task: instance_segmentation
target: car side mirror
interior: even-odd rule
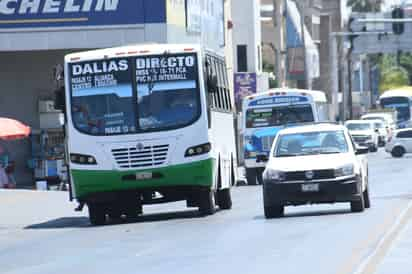
[[[355,154],[357,155],[361,155],[368,154],[369,152],[369,148],[367,147],[356,147],[356,149]]]
[[[379,133],[379,129],[375,129],[375,132],[378,133]]]
[[[207,79],[207,85],[208,91],[209,93],[213,93],[217,92],[217,76],[215,75],[209,75]]]
[[[268,160],[269,160],[267,155],[263,154],[259,154],[261,155],[257,155],[256,160],[257,163],[264,162],[268,162]]]

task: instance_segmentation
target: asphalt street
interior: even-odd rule
[[[412,198],[412,156],[394,159],[383,151],[369,155],[371,208],[362,213],[351,213],[349,204],[319,205],[295,207],[286,207],[285,218],[266,220],[263,215],[261,186],[245,186],[232,188],[234,206],[232,210],[217,212],[214,216],[202,217],[194,210],[185,208],[185,202],[144,207],[145,215],[132,223],[111,224],[100,227],[90,227],[86,210],[80,213],[73,211],[75,204],[68,202],[67,192],[0,191],[0,274],[16,274],[131,273],[159,274],[172,273],[185,274],[212,273],[217,274],[224,273],[255,274],[264,273],[301,274],[347,274],[351,273],[412,274],[412,264],[410,260],[412,252],[412,215],[410,210]]]

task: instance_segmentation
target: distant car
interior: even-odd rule
[[[387,127],[388,133],[395,130],[396,128],[396,122],[394,117],[396,117],[396,112],[378,112],[374,113],[371,113],[362,115],[361,118],[363,120],[380,120],[385,123],[385,127]]]
[[[372,122],[373,122],[375,131],[377,128],[378,132],[378,142],[379,146],[383,146],[382,147],[386,145],[388,138],[388,131],[386,127],[385,126],[385,122],[381,120],[368,120]]]
[[[265,218],[283,217],[285,206],[321,203],[350,202],[352,212],[360,212],[370,207],[370,203],[368,187],[368,165],[367,158],[362,155],[368,153],[368,147],[358,147],[352,141],[348,131],[344,126],[332,124],[319,124],[294,127],[281,130],[274,141],[263,176],[263,199]]]
[[[388,141],[385,148],[386,152],[390,153],[393,157],[399,158],[404,156],[405,153],[412,153],[412,128],[408,128],[406,129],[402,129],[395,131]]]
[[[355,142],[356,143],[361,146],[367,146],[371,152],[377,152],[379,145],[379,129],[376,128],[373,121],[363,120],[349,120],[345,122],[345,125],[349,131],[350,134]]]

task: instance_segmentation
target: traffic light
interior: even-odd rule
[[[394,34],[399,35],[403,33],[404,31],[404,22],[393,22],[392,25],[392,27]],[[401,8],[397,7],[399,8],[394,8],[392,12],[392,18],[395,19],[403,19],[404,17],[404,12],[403,8]]]

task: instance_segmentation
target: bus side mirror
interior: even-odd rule
[[[215,75],[209,75],[207,79],[207,85],[208,91],[209,93],[213,93],[217,92],[217,76]]]
[[[54,101],[54,107],[56,110],[60,110],[64,112],[65,112],[65,89],[66,88],[62,87],[56,90],[55,89],[54,96],[55,94]]]

